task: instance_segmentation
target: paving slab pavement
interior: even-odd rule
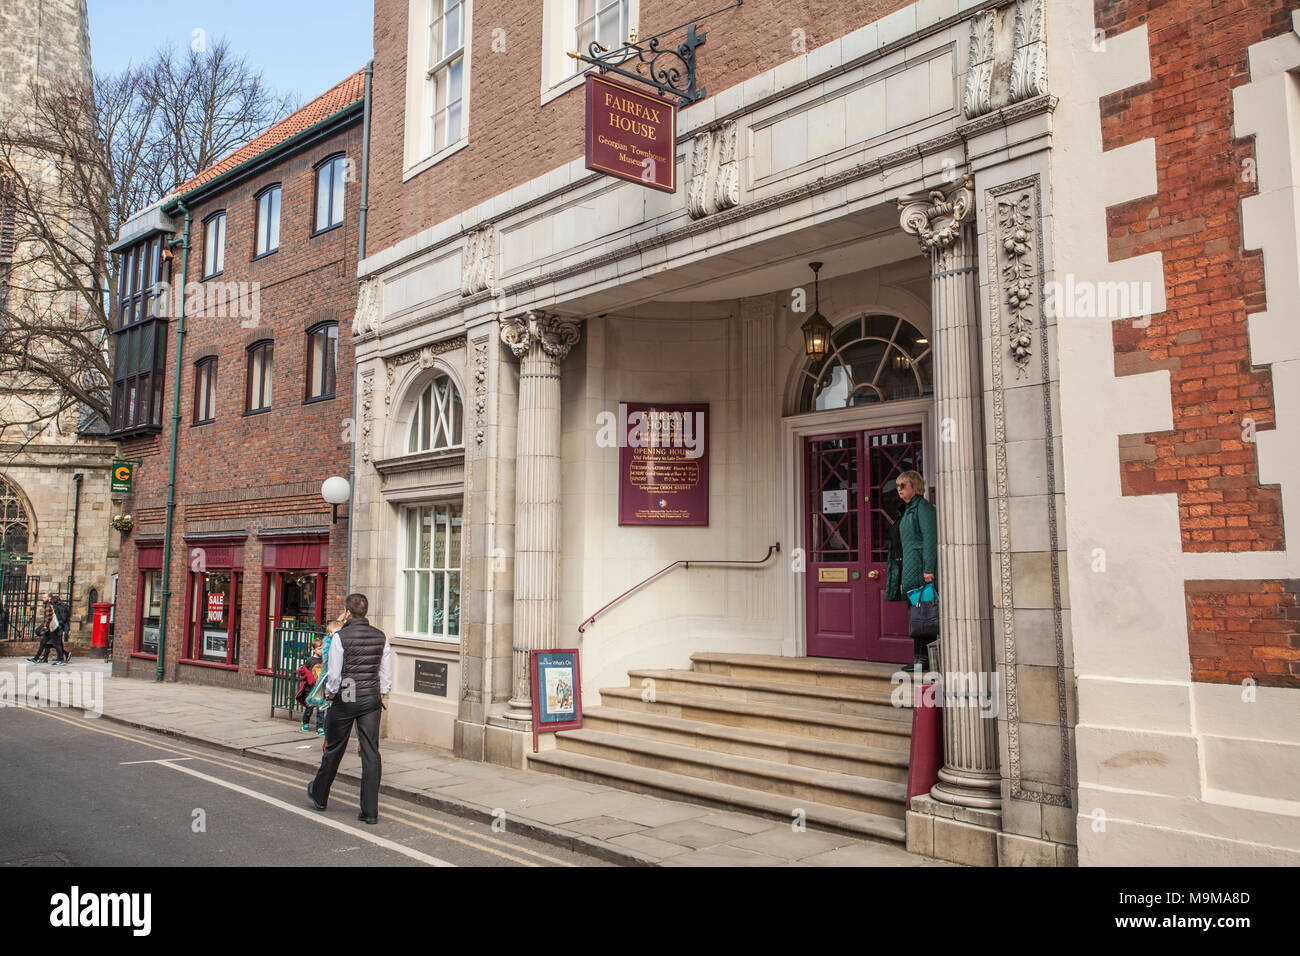
[[[400,796],[437,809],[489,822],[504,816],[507,828],[602,858],[630,865],[755,866],[954,866],[904,851],[899,845],[807,829],[799,831],[773,818],[645,795],[589,782],[461,759],[447,750],[386,738],[380,744],[385,769],[380,792]],[[193,684],[111,677],[107,663],[80,658],[65,668],[29,665],[20,659],[0,659],[0,670],[29,676],[53,671],[77,675],[89,687],[102,680],[102,698],[97,709],[105,720],[237,752],[302,771],[305,779],[319,764],[322,738],[313,732],[302,732],[295,720],[271,717],[266,693]],[[348,747],[338,778],[359,785],[361,762],[355,748]],[[15,687],[31,687],[20,678]]]

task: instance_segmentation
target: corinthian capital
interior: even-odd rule
[[[964,224],[973,220],[974,208],[971,177],[967,175],[948,187],[931,191],[923,196],[905,196],[898,199],[900,210],[900,224],[904,231],[916,236],[923,252],[946,249],[956,241]]]
[[[501,338],[519,360],[524,358],[535,344],[547,355],[561,362],[580,338],[580,326],[578,322],[555,315],[531,311],[522,316],[518,316],[502,321]]]

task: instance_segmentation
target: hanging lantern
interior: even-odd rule
[[[805,342],[806,356],[813,361],[820,361],[828,355],[832,329],[831,325],[819,311],[819,271],[824,263],[814,262],[809,264],[815,275],[815,309],[812,315],[805,321],[801,327]]]

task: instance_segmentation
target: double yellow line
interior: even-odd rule
[[[384,807],[385,816],[405,825],[521,865],[534,867],[546,864],[561,866],[574,866],[574,864],[448,823],[430,816],[390,805]],[[180,745],[163,746],[149,741],[142,737],[88,725],[86,721],[60,715],[44,708],[34,708],[29,711],[86,731],[114,737],[174,755],[188,757],[273,782],[301,788],[302,779],[273,769],[255,770],[230,761],[211,757],[199,751]],[[514,852],[507,852],[493,847],[503,847]]]

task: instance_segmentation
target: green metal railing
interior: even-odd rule
[[[324,636],[324,629],[311,624],[284,623],[276,628],[273,642],[271,668],[272,672],[270,717],[274,717],[277,709],[288,710],[290,718],[301,708],[295,698],[297,687],[297,670],[311,654],[311,648],[316,638]]]

